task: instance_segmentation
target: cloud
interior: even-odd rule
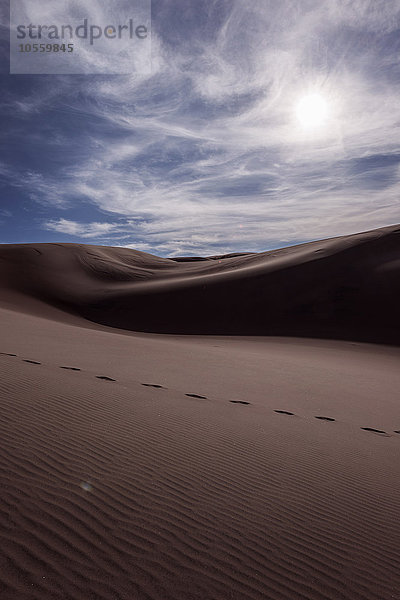
[[[49,230],[54,231],[73,236],[77,236],[85,238],[101,238],[119,230],[119,224],[94,222],[90,223],[80,223],[61,218],[54,221],[50,221],[44,224],[44,227]]]

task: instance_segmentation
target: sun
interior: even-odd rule
[[[301,126],[306,129],[314,129],[323,125],[326,120],[329,113],[329,109],[327,101],[325,100],[323,96],[317,93],[312,93],[301,98],[296,107],[296,116]]]

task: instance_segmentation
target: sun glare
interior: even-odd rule
[[[326,100],[319,93],[313,93],[303,97],[297,104],[296,111],[297,118],[302,127],[306,129],[311,129],[319,127],[325,122],[329,112]]]

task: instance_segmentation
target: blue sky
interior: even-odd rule
[[[376,228],[400,222],[400,0],[251,0],[152,0],[152,73],[147,75],[9,75],[6,3],[1,4],[1,66],[0,243],[47,242],[72,242],[129,247],[163,256],[216,254],[240,251],[257,251]],[[324,99],[328,111],[322,126],[310,129],[300,122],[296,111],[301,99],[315,93]]]

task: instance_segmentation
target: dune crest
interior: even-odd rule
[[[162,258],[130,249],[70,244],[29,244],[0,246],[0,280],[3,299],[11,296],[21,311],[30,312],[35,301],[103,325],[135,331],[161,333],[243,335],[277,335],[345,339],[400,345],[400,317],[396,302],[400,294],[400,229],[398,225],[364,233],[290,247],[258,254],[237,254],[204,258]]]

